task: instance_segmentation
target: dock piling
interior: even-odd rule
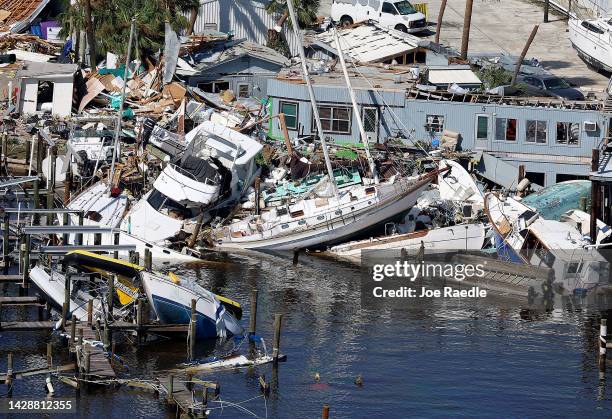
[[[248,331],[251,335],[256,333],[257,313],[258,291],[258,289],[254,288],[251,293],[250,303],[250,307],[251,313],[250,311],[249,331]]]
[[[171,373],[168,378],[168,387],[167,402],[170,404],[174,404],[173,394],[174,392],[174,377]]]
[[[87,325],[90,326],[92,325],[93,321],[93,299],[90,298],[88,301],[87,310]]]
[[[152,267],[152,260],[151,251],[147,248],[145,249],[144,258],[144,264],[145,270],[150,271]]]
[[[82,233],[78,233],[76,236],[76,241],[77,245],[83,245],[83,235]],[[84,220],[84,212],[80,212],[78,216],[78,218],[79,226],[83,226]]]
[[[69,215],[68,213],[64,213],[63,216],[63,225],[65,226],[69,225]],[[64,233],[62,239],[63,244],[66,245],[68,244],[69,240],[69,233]]]
[[[13,353],[8,353],[7,358],[7,369],[6,380],[8,397],[12,397],[12,392],[13,370]]]
[[[71,276],[70,272],[66,272],[65,279],[65,289],[64,302],[62,308],[62,318],[61,323],[62,327],[65,331],[65,325],[66,319],[68,315],[70,306],[70,296],[71,280]]]
[[[107,312],[107,317],[109,321],[112,321],[113,312],[115,287],[115,282],[117,281],[117,277],[114,273],[108,280],[107,307],[108,307]]]
[[[70,328],[71,326],[70,332],[69,349],[73,347],[74,345],[76,334],[76,315],[73,314],[72,316],[71,323]]]
[[[192,298],[191,303],[191,314],[189,327],[188,340],[189,346],[188,350],[190,359],[195,359],[195,348],[197,328],[197,312],[196,310],[197,300]]]
[[[3,265],[4,274],[8,274],[9,254],[9,243],[10,229],[9,231],[10,223],[10,214],[6,213],[4,209],[0,209],[0,215],[2,219],[3,225],[3,247],[2,251]]]
[[[280,340],[281,334],[282,320],[283,314],[275,314],[274,325],[273,351],[273,360],[274,364],[277,364],[280,353]]]
[[[323,407],[322,415],[322,419],[327,419],[329,418],[329,414],[330,408],[328,404],[325,404]]]
[[[606,357],[607,335],[607,319],[603,318],[600,323],[599,344],[599,354],[598,365],[600,373],[604,373],[606,368]]]
[[[23,276],[21,288],[24,290],[27,290],[29,281],[30,257],[31,237],[28,233],[25,236],[25,245],[23,261]]]
[[[53,359],[52,355],[53,351],[53,346],[52,342],[47,342],[46,348],[46,352],[47,364],[48,368],[52,368],[53,364]]]

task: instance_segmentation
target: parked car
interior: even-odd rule
[[[427,28],[427,23],[424,15],[416,10],[412,4],[406,0],[390,0],[386,1],[376,0],[333,0],[331,8],[331,17],[334,22],[339,22],[341,26],[347,26],[358,22],[370,20],[378,22],[381,26],[411,33],[422,31]]]
[[[537,96],[550,96],[572,100],[585,100],[584,96],[578,89],[572,88],[563,78],[548,74],[532,74],[528,75],[523,75],[518,77],[518,81],[521,81],[527,85],[527,93]]]

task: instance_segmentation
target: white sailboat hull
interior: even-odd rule
[[[305,224],[301,231],[293,230],[285,235],[279,234],[266,236],[267,231],[252,234],[246,237],[233,237],[229,235],[215,243],[215,248],[219,250],[237,250],[235,249],[278,251],[289,251],[326,245],[345,240],[361,231],[392,218],[412,207],[423,190],[427,188],[430,182],[428,178],[417,182],[406,191],[401,190],[398,184],[386,186],[387,190],[383,192],[379,191],[381,197],[378,202],[370,201],[364,206],[353,211],[347,208],[346,215],[343,208],[342,216],[338,216],[330,220],[325,220],[312,225]]]

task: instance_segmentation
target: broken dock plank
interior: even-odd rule
[[[81,374],[91,379],[92,378],[106,380],[112,380],[116,379],[116,374],[105,352],[100,346],[92,344],[88,342],[84,342],[81,352],[77,357],[77,361]],[[77,332],[77,336],[83,336],[83,339],[89,341],[94,341],[98,340],[96,332],[89,327],[78,327],[83,332]]]
[[[0,303],[2,306],[23,305],[40,305],[45,303],[41,299],[35,296],[0,296]]]
[[[47,330],[49,331],[55,328],[56,322],[52,321],[27,321],[23,322],[2,322],[0,325],[0,331],[30,331]]]
[[[0,275],[0,283],[19,283],[23,281],[23,276],[21,275]]]
[[[200,402],[195,401],[192,391],[188,389],[183,380],[181,380],[171,375],[164,377],[158,379],[163,391],[167,394],[167,401],[171,404],[176,404],[181,411],[190,415],[194,415],[198,417],[204,417],[204,405]]]

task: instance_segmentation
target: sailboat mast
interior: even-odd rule
[[[298,49],[301,62],[303,75],[305,79],[312,107],[312,110],[316,124],[324,155],[327,171],[333,186],[334,194],[338,199],[338,190],[333,171],[327,145],[324,136],[318,108],[308,70],[304,51],[303,47],[304,43],[297,19],[294,11],[293,0],[287,0],[288,11],[291,19],[294,33],[301,45]]]
[[[121,98],[118,114],[113,146],[113,153],[110,174],[108,180],[108,192],[110,192],[115,170],[115,165],[117,157],[117,151],[121,129],[121,125],[126,93],[126,88],[128,80],[129,68],[133,40],[135,28],[135,17],[133,17],[131,21],[130,33],[128,46],[125,66]]]
[[[370,169],[372,175],[376,184],[379,184],[379,179],[374,162],[370,152],[369,143],[358,108],[356,98],[348,73],[344,57],[344,54],[341,47],[337,30],[334,26],[333,29],[334,37],[340,63],[351,100],[355,118],[357,122],[363,144]]]

